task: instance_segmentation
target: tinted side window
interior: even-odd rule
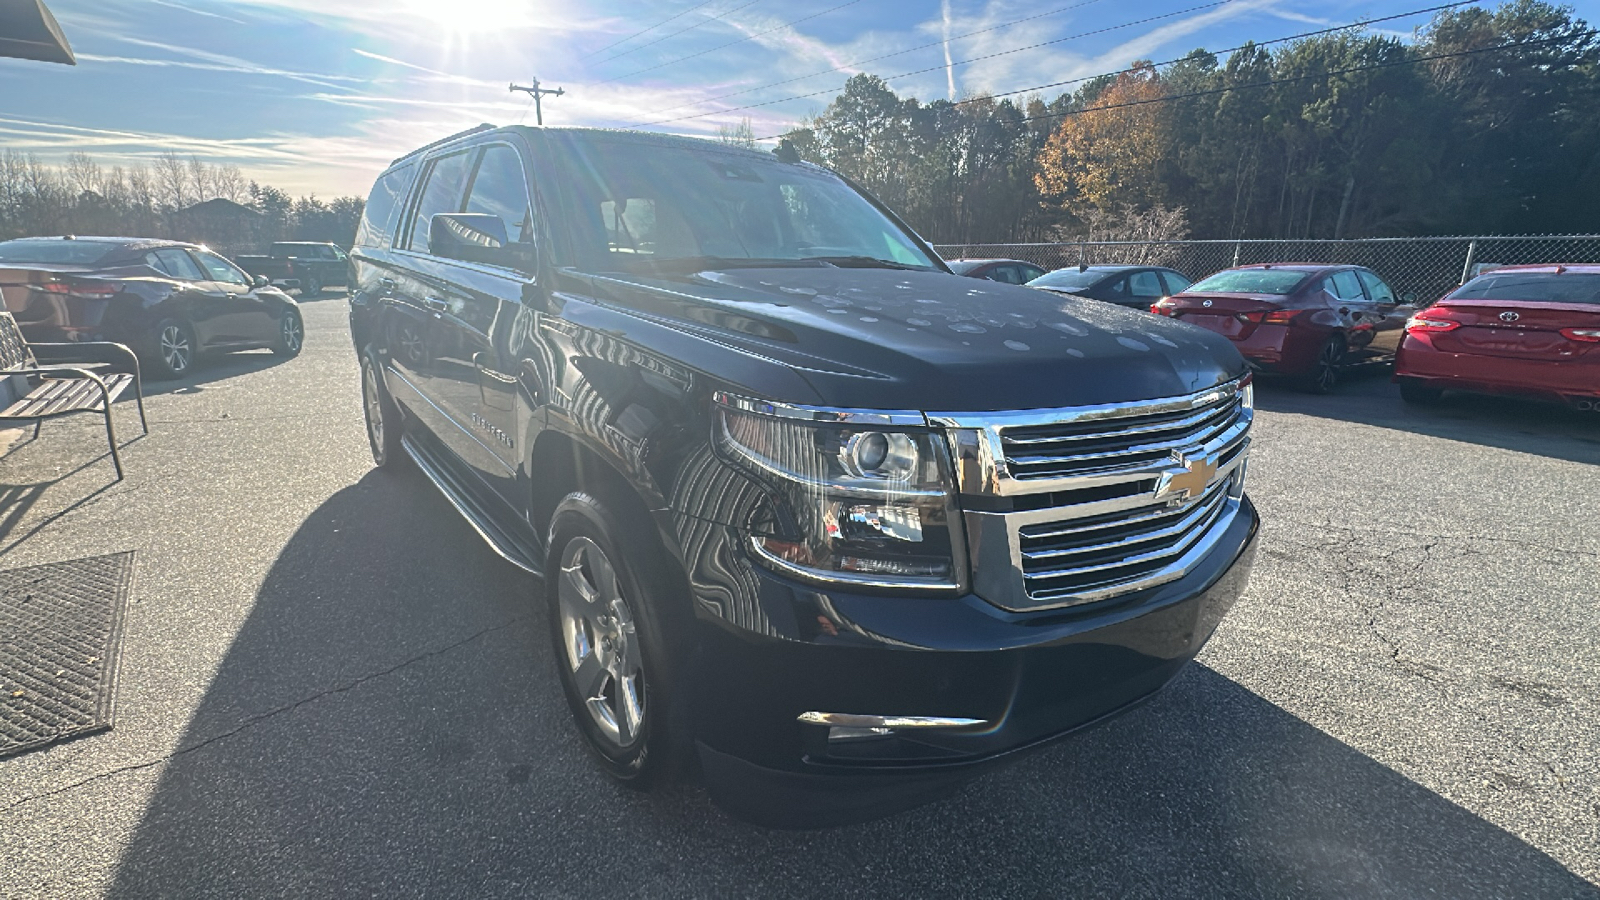
[[[156,267],[170,276],[181,280],[198,281],[207,280],[207,277],[193,261],[187,253],[177,248],[168,248],[155,251],[151,254],[156,260]]]
[[[433,162],[426,176],[426,182],[413,217],[407,249],[427,253],[431,215],[440,213],[459,212],[466,187],[468,164],[474,152],[469,150],[439,158]]]
[[[210,280],[227,283],[245,285],[250,283],[250,279],[232,264],[221,257],[208,252],[199,252],[197,256],[209,274]]]
[[[1128,279],[1124,277],[1118,277],[1098,288],[1095,293],[1097,298],[1110,301],[1114,301],[1118,299],[1125,299],[1129,297],[1128,286]]]
[[[1342,301],[1355,302],[1364,301],[1365,298],[1359,281],[1354,272],[1348,271],[1337,272],[1328,279],[1330,285],[1329,292]]]
[[[1154,300],[1158,299],[1164,295],[1163,287],[1156,272],[1146,270],[1134,273],[1129,278],[1131,294],[1134,298]]]
[[[1020,284],[1021,280],[1017,267],[1013,265],[999,265],[990,270],[987,277],[991,280],[1011,284]]]
[[[366,203],[355,240],[358,246],[389,246],[392,242],[400,210],[410,186],[415,165],[410,163],[385,173],[375,184]]]
[[[1026,283],[1044,275],[1046,271],[1036,266],[1028,265],[1020,266],[1022,282]]]
[[[531,242],[533,223],[526,177],[521,158],[513,147],[497,144],[485,148],[464,211],[470,213],[492,214],[500,217],[505,224],[508,237],[518,242]]]
[[[1357,274],[1363,284],[1366,288],[1373,302],[1381,304],[1393,304],[1397,302],[1391,288],[1372,272],[1358,269]]]
[[[1167,287],[1168,296],[1177,294],[1188,288],[1193,283],[1186,278],[1174,272],[1163,272],[1162,275]]]

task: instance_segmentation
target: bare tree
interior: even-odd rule
[[[159,205],[169,210],[183,208],[189,204],[191,195],[189,173],[184,163],[174,152],[169,150],[157,157],[154,166],[154,179],[155,198]]]
[[[756,146],[755,136],[750,117],[745,117],[736,125],[718,125],[718,141],[721,143],[753,150]]]
[[[103,173],[100,167],[90,156],[80,151],[70,154],[67,158],[65,173],[66,184],[75,198],[89,192],[103,193],[102,188]]]
[[[212,188],[214,196],[242,204],[249,201],[248,183],[236,163],[212,167]]]

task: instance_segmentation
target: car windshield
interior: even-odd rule
[[[1186,292],[1249,293],[1287,295],[1308,276],[1306,272],[1297,270],[1260,269],[1245,269],[1220,272],[1188,287]]]
[[[117,245],[111,243],[62,240],[19,240],[15,241],[0,242],[0,262],[91,265],[99,262],[114,251]]]
[[[588,269],[638,272],[705,267],[824,264],[938,270],[939,262],[919,248],[911,235],[838,177],[819,168],[717,148],[560,136],[551,141],[568,177],[559,180],[570,226],[564,230],[570,261]]]
[[[1447,299],[1463,299],[1567,303],[1600,305],[1600,275],[1594,274],[1511,272],[1500,272],[1479,276],[1455,291]]]
[[[1027,282],[1028,286],[1053,288],[1067,290],[1081,290],[1092,286],[1108,276],[1108,272],[1096,270],[1080,270],[1075,267],[1053,271]]]

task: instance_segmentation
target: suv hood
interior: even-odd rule
[[[596,296],[668,326],[781,363],[797,372],[817,393],[814,399],[769,394],[764,398],[845,407],[967,412],[1105,404],[1190,394],[1243,375],[1246,366],[1229,341],[1207,331],[1153,315],[1082,298],[934,272],[821,267],[708,270],[684,276],[644,275],[593,275]],[[760,393],[769,382],[748,372],[708,373]]]

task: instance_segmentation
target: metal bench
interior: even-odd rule
[[[143,432],[148,435],[137,356],[123,344],[103,342],[28,344],[10,312],[0,312],[0,384],[9,379],[21,396],[0,412],[0,425],[8,421],[34,421],[34,437],[38,436],[43,420],[83,412],[103,413],[109,446],[119,482],[124,477],[112,413],[113,402],[131,386],[135,394]],[[132,371],[108,371],[125,365]],[[35,353],[45,356],[42,363]]]

